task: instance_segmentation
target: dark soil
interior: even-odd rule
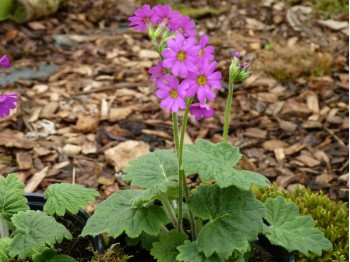
[[[63,217],[56,217],[57,222],[63,224],[71,233],[73,237],[71,241],[66,239],[60,244],[55,245],[58,252],[68,255],[76,259],[81,262],[90,261],[93,256],[93,240],[89,237],[81,237],[79,236],[83,229],[84,225],[81,220],[74,216],[67,214]]]

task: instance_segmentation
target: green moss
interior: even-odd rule
[[[288,4],[293,5],[298,4],[303,5],[307,5],[311,6],[318,12],[328,14],[345,14],[349,12],[349,5],[348,1],[344,0],[276,0],[276,2],[280,2],[282,1]]]
[[[337,202],[333,201],[326,195],[322,192],[318,193],[314,193],[309,189],[299,189],[297,188],[295,193],[286,192],[281,190],[275,184],[271,187],[266,189],[260,188],[254,188],[257,198],[263,202],[270,197],[284,196],[289,201],[293,201],[299,208],[301,214],[312,216],[315,221],[315,226],[324,232],[326,237],[332,242],[333,246],[332,250],[323,253],[322,257],[318,257],[312,254],[305,256],[301,254],[297,253],[297,261],[317,261],[326,262],[333,261],[342,262],[348,261],[349,253],[349,243],[348,239],[349,231],[348,224],[349,226],[349,218],[347,204],[341,201]]]
[[[114,243],[111,247],[102,254],[100,254],[97,252],[95,252],[94,256],[91,260],[91,262],[103,262],[107,261],[112,262],[126,262],[130,260],[131,256],[129,256],[123,253],[122,249],[119,245],[115,244]]]

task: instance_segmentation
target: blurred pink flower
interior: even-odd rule
[[[196,103],[197,104],[192,104],[189,109],[190,113],[190,114],[194,116],[196,120],[200,120],[203,117],[208,118],[214,115],[215,112],[213,108],[212,108],[206,104]]]
[[[16,104],[14,103],[18,102],[17,95],[17,94],[13,93],[15,94],[4,94],[0,96],[0,118],[4,118],[4,117],[9,115],[10,113],[10,109],[14,109],[16,108]]]
[[[151,9],[149,5],[145,4],[142,8],[138,8],[135,12],[135,16],[130,17],[129,20],[131,23],[130,22],[129,26],[135,26],[134,30],[143,32],[147,31],[147,26],[155,22],[155,18],[153,8]]]
[[[11,66],[11,63],[8,57],[6,56],[8,55],[3,55],[0,59],[0,67],[2,67],[6,68]]]

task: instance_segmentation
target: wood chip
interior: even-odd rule
[[[288,147],[290,145],[285,142],[280,140],[267,140],[269,141],[265,141],[262,145],[262,146],[265,150],[272,151],[273,151],[278,148],[283,148],[283,149]]]
[[[312,113],[312,112],[305,104],[297,102],[293,100],[289,100],[285,102],[281,112],[281,114],[286,115],[295,116],[306,117]]]
[[[319,165],[321,164],[320,161],[319,161],[315,159],[310,156],[306,155],[301,155],[297,157],[296,156],[296,160],[297,160],[310,167],[314,167]]]
[[[27,169],[31,169],[33,166],[33,162],[32,157],[29,153],[25,152],[19,152],[17,153],[16,154],[16,161],[19,168],[20,169],[24,170]]]
[[[77,130],[88,133],[95,132],[97,128],[100,121],[100,117],[97,115],[91,115],[87,116],[81,115],[78,119],[75,127]]]
[[[28,193],[34,192],[36,190],[38,186],[46,176],[49,168],[49,166],[46,166],[45,168],[38,172],[34,174],[31,178],[26,184],[24,188],[24,191]]]
[[[127,107],[125,108],[111,108],[108,116],[108,120],[111,122],[115,122],[126,119],[133,111],[132,108]]]
[[[256,128],[248,128],[244,133],[245,136],[255,138],[260,138],[265,139],[267,135],[267,131]]]
[[[106,161],[113,165],[114,166],[116,171],[119,172],[123,170],[128,164],[128,162],[148,153],[149,153],[149,146],[146,142],[140,141],[131,140],[129,141],[123,142],[114,147],[108,149],[104,152],[106,159]]]
[[[277,161],[280,162],[284,160],[285,158],[284,149],[282,148],[276,148],[275,150],[274,148],[274,153]]]
[[[312,92],[307,95],[307,105],[308,107],[313,113],[318,114],[319,112],[319,103],[317,94]]]
[[[82,149],[82,147],[77,145],[70,144],[66,144],[63,148],[63,152],[68,155],[76,155],[80,153]]]
[[[284,152],[286,155],[290,155],[300,151],[301,150],[307,146],[304,144],[296,143],[289,147],[284,149]]]

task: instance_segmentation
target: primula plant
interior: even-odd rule
[[[311,252],[321,256],[323,250],[331,249],[332,245],[320,230],[313,227],[313,219],[308,216],[299,216],[297,205],[285,201],[283,197],[269,198],[263,203],[257,200],[251,189],[252,185],[266,187],[269,183],[268,179],[257,173],[236,168],[241,157],[240,150],[227,142],[234,83],[243,81],[250,76],[249,66],[240,62],[240,53],[233,53],[229,76],[229,91],[224,124],[223,141],[217,144],[200,139],[193,145],[184,145],[184,138],[189,112],[197,120],[214,116],[214,109],[207,103],[215,100],[215,90],[221,89],[221,73],[216,70],[217,63],[214,59],[214,48],[208,45],[208,38],[205,34],[199,38],[193,21],[187,16],[183,16],[169,6],[154,6],[145,5],[135,11],[135,16],[128,18],[137,31],[147,32],[160,58],[156,66],[148,69],[156,88],[155,94],[161,100],[160,107],[172,112],[173,130],[176,152],[169,150],[157,150],[130,162],[124,173],[123,180],[131,182],[132,189],[118,191],[97,206],[94,214],[88,221],[82,233],[83,236],[89,235],[94,236],[105,233],[114,238],[124,235],[130,244],[140,242],[157,261],[167,262],[180,261],[190,262],[213,261],[247,261],[253,252],[254,246],[260,235],[264,235],[273,245],[282,246],[289,252],[298,251],[304,254]],[[185,178],[197,174],[203,183],[191,191],[186,183]],[[184,109],[181,127],[179,132],[178,113]]]
[[[14,174],[10,174],[5,178],[0,176],[0,262],[16,261],[53,262],[73,262],[78,260],[63,254],[58,254],[54,247],[56,243],[61,243],[64,238],[70,240],[72,239],[72,235],[65,226],[59,223],[55,219],[56,216],[63,216],[67,211],[73,214],[77,214],[80,208],[85,208],[88,201],[94,200],[99,194],[93,189],[87,189],[79,185],[63,184],[55,184],[48,187],[44,195],[46,202],[42,211],[37,211],[31,210],[27,204],[27,198],[25,197],[24,184],[18,181],[18,177]]]

